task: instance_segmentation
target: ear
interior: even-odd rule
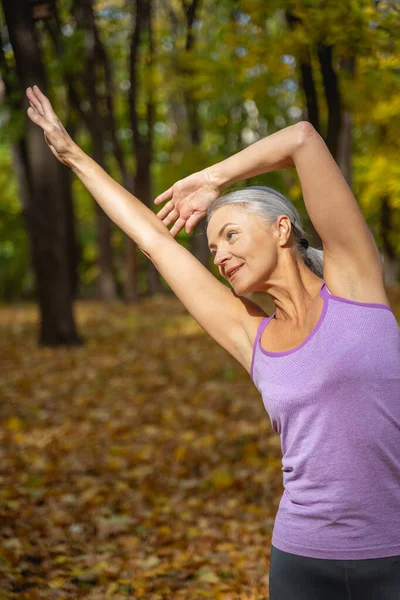
[[[288,243],[291,233],[292,225],[290,220],[287,215],[280,215],[276,220],[275,224],[277,229],[278,237],[279,242],[280,246],[284,246]]]

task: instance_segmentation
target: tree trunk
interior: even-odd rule
[[[200,146],[202,139],[198,111],[198,103],[194,97],[193,90],[190,86],[195,74],[192,68],[187,68],[182,71],[190,85],[184,91],[184,98],[186,110],[186,115],[189,132],[190,145],[193,150]],[[210,265],[210,255],[206,231],[206,220],[202,219],[198,224],[194,230],[191,241],[191,250],[194,255],[207,269]],[[195,41],[193,30],[193,25],[200,6],[200,0],[192,0],[185,6],[186,26],[186,35],[185,50],[188,56],[193,49]]]
[[[70,283],[72,296],[75,300],[79,295],[79,276],[78,271],[81,255],[81,247],[77,238],[76,231],[75,215],[72,190],[72,172],[68,169],[62,169],[62,179],[61,183],[62,189],[62,195],[65,207],[67,250],[69,273]]]
[[[147,101],[145,122],[147,133],[141,133],[139,126],[138,99],[139,93],[138,72],[141,50],[146,56],[146,65],[148,77],[152,78],[153,58],[152,13],[152,0],[136,0],[135,25],[132,33],[130,55],[130,77],[131,83],[129,95],[129,104],[131,124],[135,149],[136,166],[135,194],[147,207],[152,208],[151,169],[153,154],[153,141],[154,107],[152,92],[152,86],[149,86]],[[154,265],[148,260],[147,284],[149,294],[164,292],[159,274]],[[129,248],[126,255],[130,255]]]
[[[314,79],[311,57],[311,52],[309,47],[303,47],[300,51],[300,56],[297,57],[297,63],[299,71],[299,82],[305,96],[307,109],[307,113],[306,118],[321,135],[320,124],[318,97]],[[307,217],[304,223],[305,230],[309,233],[309,241],[311,246],[315,248],[322,248],[322,242],[311,221],[307,212]],[[293,31],[298,27],[304,26],[302,20],[297,16],[288,10],[286,12],[286,18],[289,28]]]
[[[16,145],[21,167],[26,172],[22,186],[26,188],[22,195],[24,204],[23,214],[27,225],[41,318],[39,342],[44,345],[67,345],[81,343],[76,331],[73,315],[71,283],[69,273],[65,201],[63,197],[62,172],[65,167],[55,160],[45,142],[42,131],[27,118],[25,144]],[[30,5],[23,0],[16,0],[9,2],[3,0],[3,7],[10,40],[14,53],[18,78],[22,89],[37,84],[46,92],[46,78],[41,59],[38,41],[30,11]]]
[[[137,286],[138,276],[138,264],[137,255],[138,249],[136,244],[129,236],[125,235],[124,252],[122,271],[122,292],[124,301],[127,302],[132,303],[137,301],[139,297],[138,284]],[[132,174],[126,171],[124,172],[123,179],[124,187],[133,193],[135,192],[135,182]]]
[[[300,71],[300,84],[305,95],[307,108],[307,119],[319,133],[320,131],[320,126],[318,100],[316,88],[314,80],[312,67],[310,50],[308,47],[302,49],[302,55],[298,59],[297,63]],[[288,25],[291,30],[295,30],[297,26],[303,25],[301,19],[289,11],[286,11],[286,18]]]
[[[75,0],[74,7],[74,14],[78,24],[85,32],[86,66],[86,75],[85,79],[88,96],[91,107],[91,114],[87,122],[92,143],[92,154],[94,159],[101,167],[105,169],[104,134],[104,119],[100,110],[101,101],[97,89],[98,84],[97,77],[98,66],[102,63],[98,41],[98,34],[94,16],[92,0]],[[113,254],[111,242],[112,222],[100,206],[96,202],[95,206],[97,234],[99,253],[98,259],[99,271],[98,285],[100,297],[106,301],[113,301],[118,297],[113,264]]]
[[[337,160],[339,144],[339,138],[342,125],[342,109],[340,93],[337,76],[333,64],[333,47],[322,44],[318,44],[317,52],[321,68],[323,82],[326,100],[328,108],[328,123],[327,132],[325,140],[328,147],[333,157]]]
[[[397,283],[399,271],[399,261],[390,237],[392,229],[392,208],[387,197],[384,197],[381,205],[381,232],[384,260],[384,270],[385,284],[389,285],[393,285]]]
[[[135,302],[138,300],[137,273],[138,269],[137,258],[137,246],[129,236],[125,236],[125,252],[123,260],[123,299],[127,302]]]
[[[346,110],[343,112],[342,123],[339,138],[337,160],[338,165],[343,175],[350,187],[352,186],[352,165],[351,161],[352,153],[352,116],[350,111]]]
[[[352,152],[352,116],[349,110],[345,109],[343,111],[341,127],[339,135],[338,150],[337,160],[339,167],[349,186],[352,187],[352,166],[351,162]],[[355,57],[341,58],[341,70],[346,71],[351,80],[354,76],[355,70]]]

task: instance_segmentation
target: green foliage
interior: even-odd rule
[[[147,103],[150,93],[155,106],[152,187],[155,196],[186,175],[225,158],[260,138],[304,118],[306,102],[301,86],[299,67],[301,60],[310,56],[317,93],[323,134],[328,118],[325,91],[316,53],[318,43],[333,46],[334,66],[338,77],[343,107],[351,113],[353,124],[352,166],[354,191],[369,225],[381,246],[380,227],[382,200],[387,200],[392,210],[391,245],[400,255],[400,171],[398,165],[400,130],[400,41],[398,33],[398,10],[388,1],[352,0],[346,3],[330,3],[325,0],[286,1],[238,0],[202,0],[193,28],[193,47],[186,51],[187,23],[182,3],[177,0],[158,3],[153,15],[154,55],[152,69],[140,54],[138,126],[145,131]],[[0,298],[21,296],[30,290],[28,246],[17,199],[18,194],[10,154],[5,148],[23,132],[24,116],[16,108],[21,91],[17,88],[13,51],[8,46],[4,48],[14,83],[13,95],[0,109],[0,211],[1,215],[0,270],[1,279]],[[80,111],[90,117],[90,104],[83,94],[83,67],[84,37],[73,17],[71,0],[59,0],[57,4],[63,34],[60,40],[63,58],[61,63],[43,24],[37,26],[51,88],[50,92],[61,118],[74,127],[74,137],[87,152],[92,150],[80,115],[69,103],[65,77],[72,79],[81,97]],[[130,42],[134,20],[132,5],[124,0],[96,0],[95,5],[97,26],[112,69],[114,85],[113,96],[117,134],[128,168],[134,171],[135,161],[128,101]],[[93,201],[76,179],[73,186],[79,240],[82,246],[80,273],[83,293],[92,293],[97,273],[96,259],[98,254]],[[306,218],[298,181],[293,170],[262,175],[251,183],[265,183],[289,195]],[[121,275],[124,252],[124,235],[115,229],[112,236],[117,271]],[[121,175],[107,131],[107,161],[111,175],[121,181]],[[355,71],[353,76],[341,68],[342,58],[355,58]],[[145,258],[140,254],[140,288],[145,289]],[[287,27],[286,12],[299,19],[297,28]],[[190,238],[183,232],[179,241],[189,246]],[[190,103],[197,116],[196,124],[188,113]],[[198,140],[193,137],[193,125],[197,128]]]
[[[9,176],[12,169],[10,154],[4,146],[0,146],[0,188],[1,192],[0,203],[0,299],[9,300],[30,294],[32,285],[32,277],[29,265],[29,252],[27,236],[22,219],[21,210],[18,200],[15,178]]]

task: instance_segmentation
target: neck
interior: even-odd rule
[[[283,267],[277,270],[265,284],[263,290],[271,296],[274,301],[276,309],[275,314],[276,320],[290,322],[296,326],[302,326],[305,322],[310,306],[320,290],[323,280],[307,268],[301,260],[294,260],[290,266],[287,264]]]

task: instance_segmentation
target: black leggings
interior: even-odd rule
[[[269,578],[270,594],[270,600],[400,600],[400,556],[380,558],[352,560],[342,560],[313,558],[296,555],[282,551],[272,546]]]

